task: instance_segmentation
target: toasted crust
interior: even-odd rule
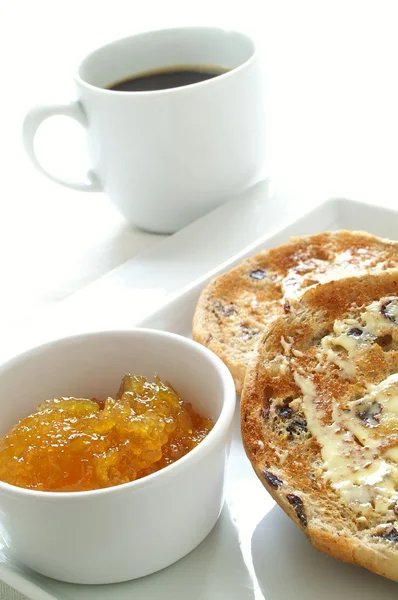
[[[271,249],[267,249],[244,261],[232,270],[213,279],[203,291],[198,302],[193,321],[193,336],[195,340],[207,346],[225,362],[234,377],[237,393],[241,392],[247,366],[266,326],[275,318],[292,310],[303,292],[310,287],[328,280],[398,267],[398,242],[381,239],[366,233],[342,230],[292,239],[288,244]]]
[[[336,413],[332,411],[332,405],[345,412],[352,398],[362,397],[369,384],[376,385],[398,371],[398,323],[395,314],[386,313],[385,306],[392,301],[398,308],[398,299],[390,299],[398,294],[398,271],[391,270],[385,273],[342,279],[311,288],[303,296],[294,313],[279,317],[265,331],[256,353],[247,371],[241,403],[241,424],[244,447],[256,473],[267,490],[282,508],[303,530],[313,545],[323,552],[343,561],[359,565],[398,582],[398,515],[392,511],[382,514],[369,508],[365,518],[354,506],[343,499],[325,476],[321,442],[306,421],[304,392],[294,375],[299,373],[310,379],[316,388],[316,406],[322,416],[324,426],[332,425]],[[364,338],[350,359],[354,364],[356,373],[347,377],[337,364],[326,362],[319,367],[321,343],[334,334],[335,322],[359,323],[364,309],[373,302],[379,302],[380,310],[377,314],[383,325],[383,335]],[[338,348],[342,358],[347,358],[343,348]],[[358,331],[350,330],[352,336],[358,335]]]

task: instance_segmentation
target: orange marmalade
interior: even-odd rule
[[[172,388],[156,377],[152,383],[142,376],[125,375],[116,398],[108,398],[104,401],[75,398],[61,398],[47,401],[40,405],[36,412],[23,419],[0,439],[0,480],[16,486],[43,491],[67,492],[92,490],[123,484],[151,474],[178,460],[201,442],[213,427],[212,421],[197,414],[190,404],[183,402]]]

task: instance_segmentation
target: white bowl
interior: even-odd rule
[[[203,346],[177,335],[148,329],[83,334],[55,341],[27,352],[0,367],[0,436],[46,399],[63,396],[102,397],[115,394],[124,374],[130,372],[152,378],[155,373],[172,384],[184,401],[191,402],[198,412],[215,420],[215,426],[201,444],[181,459],[162,470],[134,482],[99,490],[69,493],[43,492],[24,489],[0,482],[0,523],[6,543],[16,559],[37,572],[66,582],[92,584],[113,583],[137,578],[157,571],[175,562],[195,548],[207,535],[216,523],[223,504],[223,482],[235,402],[234,384],[231,375],[221,360]]]

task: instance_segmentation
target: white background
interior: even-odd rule
[[[397,83],[398,29],[397,2],[383,0],[275,1],[173,0],[120,1],[77,0],[0,0],[0,46],[1,56],[0,87],[0,156],[1,160],[0,225],[0,258],[1,264],[0,325],[3,346],[10,335],[20,335],[23,328],[38,312],[43,313],[66,297],[160,239],[127,226],[104,195],[73,192],[47,181],[30,166],[22,149],[20,132],[23,115],[33,103],[66,101],[74,96],[73,75],[82,57],[94,48],[113,39],[146,29],[187,24],[212,24],[246,30],[256,38],[263,56],[268,90],[267,112],[269,125],[269,172],[287,188],[300,191],[318,189],[320,195],[338,194],[361,199],[398,198],[398,87]],[[47,164],[61,173],[83,174],[85,157],[82,134],[74,124],[61,119],[44,125],[37,145]]]
[[[0,305],[0,330],[9,332],[21,327],[38,311],[43,311],[159,239],[127,226],[103,194],[86,194],[65,189],[43,178],[27,161],[20,140],[21,123],[26,110],[36,102],[66,101],[74,96],[73,75],[82,57],[93,48],[113,39],[139,30],[185,24],[213,24],[244,29],[256,38],[263,54],[268,87],[269,163],[271,176],[281,178],[285,186],[302,191],[316,185],[322,194],[336,193],[357,198],[397,194],[398,136],[398,89],[397,80],[398,35],[397,4],[392,1],[266,1],[247,0],[237,3],[218,0],[195,2],[177,0],[111,1],[0,0],[1,96],[1,136],[0,254],[2,283]],[[73,122],[59,118],[48,122],[39,134],[38,147],[47,165],[61,173],[84,173],[83,134]]]

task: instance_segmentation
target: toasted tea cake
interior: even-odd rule
[[[248,370],[242,395],[241,414],[242,435],[246,452],[260,480],[287,514],[302,528],[316,548],[341,560],[357,564],[398,582],[398,270],[385,273],[339,280],[312,288],[305,293],[294,313],[277,318],[266,330]]]
[[[389,268],[398,267],[398,242],[381,239],[363,232],[336,231],[293,239],[285,245],[265,250],[243,262],[232,270],[213,279],[202,292],[195,313],[193,323],[193,338],[207,346],[225,362],[233,375],[238,394],[242,387],[247,365],[266,325],[279,315],[290,313],[305,290],[317,284],[349,276],[356,276],[370,272],[379,272]]]

